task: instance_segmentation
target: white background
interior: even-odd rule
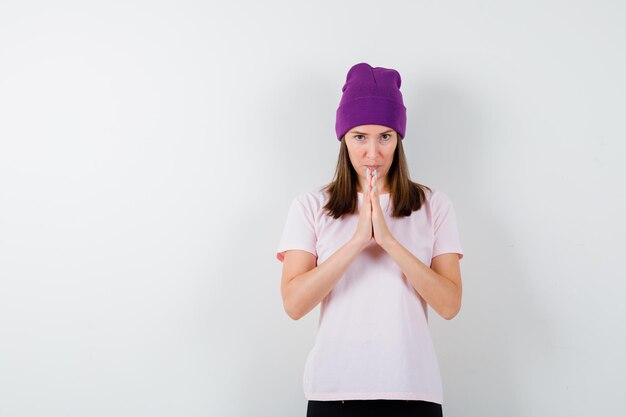
[[[456,209],[462,246],[463,306],[458,316],[447,322],[430,309],[430,322],[444,383],[444,416],[624,416],[626,330],[624,297],[626,117],[626,6],[620,1],[369,1],[317,2],[277,1],[217,2],[181,1],[0,2],[0,416],[305,416],[306,405],[301,386],[304,361],[314,341],[319,307],[297,322],[285,314],[280,295],[281,266],[274,254],[292,197],[332,180],[339,144],[334,133],[335,113],[348,69],[359,61],[400,71],[408,121],[405,146],[413,180],[447,192]]]

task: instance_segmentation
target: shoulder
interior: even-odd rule
[[[432,193],[427,191],[427,210],[430,217],[430,220],[437,230],[441,224],[448,222],[454,222],[456,217],[456,212],[452,201],[448,194],[438,189],[432,189]]]
[[[437,188],[430,187],[432,190],[424,190],[426,198],[425,208],[428,216],[430,217],[430,221],[436,224],[448,215],[447,214],[454,211],[453,203],[447,193]]]
[[[443,206],[451,204],[451,200],[445,192],[441,190],[436,188],[431,187],[430,186],[431,190],[425,189],[426,200],[428,205],[432,207],[436,207]]]
[[[311,212],[315,213],[321,210],[326,203],[328,198],[328,193],[324,189],[326,185],[322,185],[296,195],[292,200],[292,204],[298,204],[303,208]]]

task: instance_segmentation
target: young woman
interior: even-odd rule
[[[396,70],[359,63],[349,69],[337,113],[336,134],[341,146],[334,180],[322,187],[299,195],[292,201],[277,252],[277,259],[283,262],[281,290],[285,312],[296,321],[321,303],[318,331],[315,344],[306,361],[303,380],[304,392],[308,401],[307,416],[363,416],[368,415],[413,416],[442,416],[443,391],[437,359],[428,326],[428,304],[444,319],[451,319],[460,311],[462,292],[459,260],[463,257],[453,205],[445,193],[411,181],[402,145],[406,127],[406,112],[400,90],[401,78]]]

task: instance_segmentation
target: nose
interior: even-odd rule
[[[377,157],[379,152],[378,149],[378,145],[379,147],[378,142],[373,140],[368,143],[366,151],[366,156],[370,161],[375,162],[379,159]]]

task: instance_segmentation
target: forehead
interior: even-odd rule
[[[395,132],[395,130],[387,126],[371,124],[369,125],[365,125],[355,126],[346,133],[355,134],[371,134],[373,135],[385,133],[391,133]]]

